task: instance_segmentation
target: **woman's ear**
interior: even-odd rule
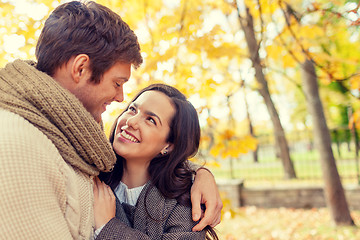
[[[165,155],[169,153],[173,150],[173,144],[169,143],[161,150],[160,154],[161,152],[161,155]]]

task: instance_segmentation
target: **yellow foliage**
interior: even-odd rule
[[[282,59],[283,65],[286,68],[292,68],[298,65],[297,61],[293,58],[295,57],[289,54],[285,54],[287,55],[284,55]]]
[[[60,4],[60,0],[55,0],[57,1],[51,0],[37,0],[35,1],[39,4],[43,4],[50,8],[50,11],[52,11],[53,9],[52,5],[53,6],[57,5],[56,6]],[[56,2],[56,4],[53,3]]]
[[[225,146],[223,143],[219,143],[215,144],[212,148],[211,147],[210,154],[216,157],[219,156],[223,148],[224,150]]]
[[[318,26],[314,25],[308,26],[310,25],[306,25],[304,26],[299,27],[298,32],[297,31],[298,35],[302,38],[309,39],[316,39],[320,37],[323,37],[324,33],[324,29]]]
[[[300,50],[293,52],[294,55],[296,60],[300,63],[303,63],[305,61],[306,57],[306,55],[301,51]]]
[[[243,139],[246,144],[246,147],[252,150],[256,150],[258,144],[258,140],[252,136],[250,135],[246,135]]]
[[[350,80],[351,89],[360,89],[360,74],[356,74],[358,75],[353,76]]]
[[[201,98],[205,98],[205,99],[210,97],[214,95],[212,94],[215,94],[217,89],[216,88],[217,83],[212,79],[207,79],[201,86],[198,92]]]
[[[228,15],[232,13],[234,10],[233,6],[231,6],[231,4],[224,3],[224,1],[222,0],[213,0],[215,1],[210,1],[208,4],[212,6],[213,9],[221,9],[221,10],[224,14],[228,14]]]
[[[229,157],[234,158],[238,158],[240,155],[245,154],[250,151],[256,149],[257,144],[257,140],[253,137],[249,135],[246,136],[241,138],[236,136],[234,131],[229,129],[226,129],[226,130],[219,134],[215,136],[215,143],[212,147],[210,151],[210,154],[216,157],[220,156],[223,158],[227,158]]]
[[[232,139],[234,137],[235,133],[234,131],[230,129],[226,129],[225,131],[221,133],[219,137],[221,142],[224,141],[226,141]]]
[[[234,76],[234,72],[241,71],[242,64],[247,54],[246,45],[237,21],[234,24],[232,15],[237,11],[233,4],[222,0],[205,0],[179,1],[179,6],[168,9],[163,0],[143,1],[139,2],[128,0],[98,0],[97,2],[106,5],[122,17],[138,35],[141,40],[141,49],[145,56],[143,66],[132,74],[132,81],[137,81],[137,87],[141,88],[155,81],[163,81],[177,87],[189,97],[194,94],[198,94],[200,98],[206,100],[206,109],[211,109],[216,103],[211,99],[220,95],[225,95],[236,92],[235,83],[229,80]],[[281,42],[279,36],[272,39],[265,34],[262,39],[260,53],[266,45],[267,58],[264,65],[270,67],[264,72],[270,72],[281,67],[292,68],[298,72],[298,65],[293,56],[302,63],[306,55],[302,53],[301,47],[311,50],[310,54],[318,65],[326,68],[328,72],[318,74],[328,74],[326,80],[330,82],[329,73],[335,78],[343,78],[346,73],[350,74],[359,70],[359,64],[358,43],[349,41],[350,37],[354,38],[344,23],[335,26],[318,24],[314,24],[310,21],[304,21],[303,25],[297,24],[292,18],[291,27],[298,41],[296,41],[288,29],[281,29],[285,22],[279,7],[279,1],[256,0],[244,0],[244,4],[249,8],[254,19],[256,37],[260,37],[260,9],[264,22],[263,29],[267,34],[270,29],[269,20],[278,25],[278,29],[281,33]],[[234,158],[256,148],[257,142],[252,136],[239,137],[240,131],[229,129],[227,125],[210,115],[204,122],[205,126],[215,131],[214,136],[203,136],[202,141],[208,145],[213,144],[210,153],[215,156],[230,157]],[[42,21],[38,22],[24,15],[20,16],[14,16],[14,0],[0,3],[1,30],[0,35],[0,44],[3,44],[3,36],[11,34],[25,35],[25,46],[20,48],[22,55],[30,56],[29,52],[35,45],[35,32],[39,30]],[[205,33],[201,30],[206,27],[207,21],[205,17],[213,10],[223,11],[224,18],[228,17],[229,24],[225,27],[215,22],[211,31]],[[303,0],[285,0],[281,2],[283,8],[287,2],[302,14],[307,9],[301,9]],[[45,4],[51,11],[61,0],[32,0],[35,2]],[[360,89],[360,76],[356,75],[349,80],[352,89]],[[0,49],[0,65],[4,65],[7,59],[15,56]],[[213,79],[214,74],[221,75],[224,80],[220,83]],[[247,86],[252,85],[255,89],[260,87],[256,81],[248,81]],[[104,122],[105,132],[109,132],[112,122]],[[360,127],[359,113],[355,113],[353,120]],[[313,2],[312,8],[319,10],[322,6]],[[159,65],[167,63],[172,67],[160,69]],[[115,117],[119,112],[114,110],[110,114],[110,118]],[[337,0],[331,2],[340,5],[343,1]],[[311,20],[317,22],[315,11]],[[138,90],[134,87],[131,97]],[[161,49],[162,43],[166,48]],[[291,50],[293,55],[287,51]],[[20,19],[23,24],[19,24]]]
[[[259,0],[258,2],[261,6],[261,12],[263,15],[268,14],[273,14],[275,10],[276,10],[278,6],[278,2],[276,1],[263,0]],[[258,6],[255,7],[258,8]],[[256,2],[258,1],[253,1]]]
[[[103,123],[104,131],[107,137],[109,137],[112,124],[111,122],[107,121]]]
[[[201,137],[201,142],[210,142],[211,141],[211,137],[205,134],[202,134]]]
[[[354,112],[349,121],[349,128],[352,129],[353,129],[353,126],[354,124],[356,129],[360,129],[360,110],[358,110]]]
[[[240,145],[238,141],[234,140],[229,140],[227,143],[227,148],[225,152],[224,150],[222,156],[223,158],[230,157],[235,158],[239,156],[239,154],[243,153],[243,149],[237,147]]]
[[[220,120],[214,117],[210,116],[207,118],[207,125],[210,126],[214,126],[218,125],[219,121]]]
[[[221,164],[219,162],[215,161],[208,161],[203,165],[210,168],[220,168],[221,166]]]
[[[222,47],[214,47],[214,48],[210,45],[204,45],[209,47],[206,48],[208,55],[209,58],[214,58],[214,59],[227,56],[228,57],[230,58],[238,56],[245,55],[245,51],[238,46],[238,45],[231,43],[225,43],[220,46]]]
[[[6,15],[10,15],[13,11],[14,10],[14,6],[8,3],[2,3],[1,1],[0,6],[1,6],[0,11],[0,15],[1,17],[5,17]]]
[[[273,45],[268,45],[266,48],[266,52],[268,56],[275,59],[279,57],[280,56],[282,56],[283,47],[282,47],[278,45],[272,44]]]

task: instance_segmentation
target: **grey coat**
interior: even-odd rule
[[[205,231],[197,232],[192,232],[192,228],[197,224],[192,219],[191,208],[181,205],[174,199],[167,199],[161,194],[157,188],[148,183],[143,189],[135,207],[124,203],[122,205],[117,198],[116,207],[116,218],[111,219],[104,227],[99,234],[96,240],[124,239],[159,240],[173,240],[178,239],[187,240],[191,239],[195,240],[200,239],[205,239]]]

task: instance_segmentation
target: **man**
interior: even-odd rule
[[[90,239],[93,233],[93,178],[101,171],[110,171],[116,161],[113,151],[100,126],[102,112],[113,101],[123,101],[123,84],[128,81],[131,73],[131,66],[138,67],[142,62],[139,45],[136,36],[126,23],[116,14],[104,6],[91,2],[85,4],[78,2],[70,2],[57,7],[46,21],[36,48],[37,63],[27,61],[17,60],[0,70],[0,237],[6,239]],[[194,230],[199,230],[208,225],[217,225],[220,220],[221,203],[214,179],[208,171],[199,169],[192,190],[193,217],[196,221],[201,215],[200,203],[205,203],[207,209],[204,217]],[[138,234],[133,230],[124,228],[123,239],[138,239]]]

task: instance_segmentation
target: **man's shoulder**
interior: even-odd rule
[[[16,137],[20,134],[23,136],[27,136],[35,138],[40,136],[44,134],[32,124],[28,121],[19,115],[10,111],[3,109],[0,108],[0,136],[6,137],[7,139]]]
[[[13,154],[17,152],[24,151],[30,151],[29,153],[36,151],[37,152],[43,152],[50,156],[53,154],[59,155],[57,150],[53,143],[36,127],[28,121],[19,115],[9,111],[0,108],[0,147],[4,153]]]

